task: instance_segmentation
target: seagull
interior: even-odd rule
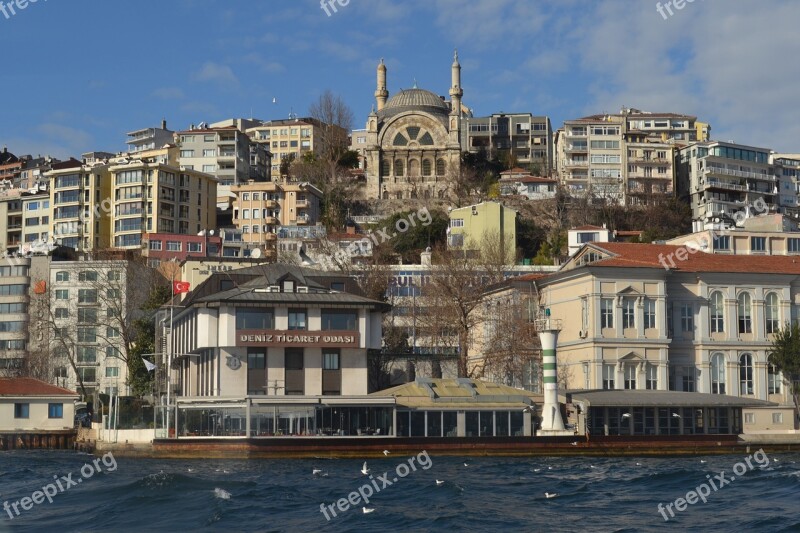
[[[623,419],[624,418],[628,418],[631,417],[631,414],[629,413],[625,413],[621,415]]]
[[[273,97],[272,102],[274,104],[278,103],[277,102],[277,98],[275,97]]]
[[[367,514],[371,513],[375,511],[375,509],[373,508],[362,507],[362,510],[363,514]]]
[[[548,470],[552,470],[552,466],[548,466]]]
[[[577,443],[579,442],[575,441],[571,443],[572,446],[576,446],[579,444]]]
[[[702,464],[706,464],[707,462],[707,460],[702,460],[701,458],[700,463]]]
[[[636,461],[636,466],[642,466],[641,463],[637,462]]]
[[[388,456],[390,454],[389,450],[383,450],[383,452],[384,456]]]
[[[470,466],[468,464],[468,463],[465,462],[464,465],[466,467]]]
[[[548,499],[554,498],[558,496],[558,493],[553,493],[545,492],[545,497]]]
[[[314,468],[312,471],[312,475],[318,475],[323,473],[322,469]]]
[[[193,472],[194,470],[191,468],[187,468],[188,473],[189,472]]]
[[[364,475],[368,475],[370,470],[369,470],[367,466],[367,462],[365,461],[363,464],[361,471],[362,474]]]
[[[594,465],[590,465],[591,470],[592,469],[596,468],[596,466]]]
[[[672,417],[677,418],[682,418],[680,417],[682,416],[677,413],[672,413]]]
[[[541,468],[537,468],[532,471],[537,472],[541,471]]]
[[[436,483],[437,486],[444,484],[445,482],[442,480],[438,480],[437,478]]]
[[[776,458],[773,458],[773,462],[777,463],[778,462],[780,461]]]

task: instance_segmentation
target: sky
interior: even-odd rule
[[[462,68],[463,101],[479,116],[500,112],[527,112],[550,117],[554,130],[567,120],[593,114],[618,112],[622,106],[651,111],[685,113],[712,124],[712,137],[784,152],[800,152],[800,37],[800,3],[796,0],[687,0],[679,11],[673,4],[660,15],[656,1],[646,0],[342,0],[323,10],[318,0],[136,0],[28,0],[24,9],[0,10],[0,44],[3,66],[0,70],[0,143],[16,154],[50,155],[63,158],[94,150],[125,151],[126,132],[159,125],[163,117],[171,130],[235,117],[268,120],[307,115],[309,107],[326,88],[341,96],[354,112],[356,128],[363,128],[374,101],[376,65],[384,57],[390,95],[414,84],[444,96],[448,93],[453,52],[457,48]]]

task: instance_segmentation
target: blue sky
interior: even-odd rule
[[[363,127],[374,100],[376,64],[382,56],[387,63],[389,93],[417,84],[439,94],[447,94],[453,49],[459,48],[465,103],[479,115],[502,111],[547,114],[556,129],[566,119],[619,110],[622,105],[646,110],[690,113],[712,123],[712,137],[783,151],[800,152],[800,60],[800,41],[797,37],[800,3],[795,0],[695,0],[665,19],[650,0],[351,0],[328,17],[317,0],[168,0],[113,1],[107,0],[39,0],[7,18],[0,12],[0,39],[4,66],[0,74],[0,142],[16,153],[48,154],[64,157],[91,150],[123,151],[126,131],[157,125],[164,116],[172,130],[233,117],[284,118],[292,111],[304,116],[311,102],[326,88],[342,96],[356,114],[355,127]]]

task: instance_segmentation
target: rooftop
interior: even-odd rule
[[[590,406],[627,407],[649,407],[658,406],[681,407],[759,407],[774,406],[778,404],[761,400],[726,395],[691,392],[652,390],[577,390],[566,392],[571,395],[573,403],[584,401]]]
[[[17,397],[21,396],[42,397],[63,396],[78,398],[78,393],[64,388],[52,385],[40,380],[31,378],[0,378],[0,396]]]
[[[492,408],[521,409],[535,403],[542,404],[542,395],[496,383],[466,378],[445,379],[441,378],[417,378],[415,381],[373,393],[371,396],[390,396],[396,398],[398,406],[414,407],[459,408]]]

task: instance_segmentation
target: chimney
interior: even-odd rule
[[[162,130],[166,130],[167,128],[167,123],[165,119],[162,119],[161,124],[161,128]]]

